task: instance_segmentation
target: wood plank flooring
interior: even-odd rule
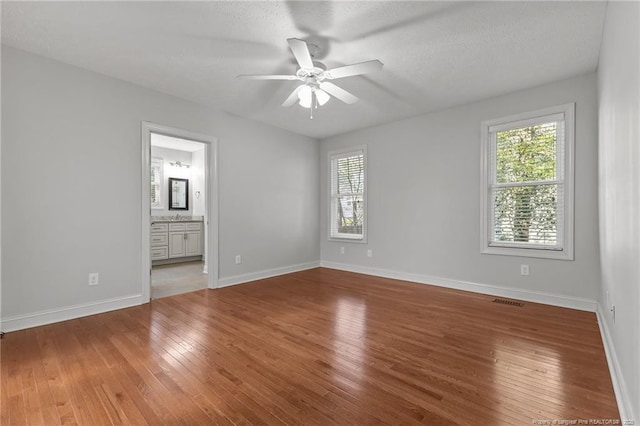
[[[494,297],[320,268],[218,290],[204,290],[155,300],[146,305],[10,333],[1,342],[1,425],[107,424],[243,424],[366,425],[373,424],[484,425],[530,425],[539,420],[618,419],[618,414],[595,314],[525,302],[522,307],[492,302]]]

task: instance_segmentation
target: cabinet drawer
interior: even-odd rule
[[[151,260],[159,260],[168,259],[168,248],[169,247],[166,246],[162,247],[153,247],[151,250]]]
[[[185,223],[170,223],[169,226],[169,231],[184,231],[185,229]]]
[[[151,225],[151,232],[167,232],[168,230],[168,224],[166,223],[156,223]]]
[[[168,242],[168,237],[167,233],[157,234],[153,234],[152,232],[151,237],[151,245],[152,247],[161,246],[167,246]]]
[[[186,223],[186,230],[189,231],[197,231],[201,230],[201,223],[197,222],[190,222]]]

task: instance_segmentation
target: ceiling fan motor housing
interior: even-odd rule
[[[309,80],[313,80],[314,82],[318,83],[322,81],[326,78],[325,73],[326,68],[323,64],[318,62],[314,62],[314,67],[305,69],[306,68],[301,68],[296,72],[296,76],[301,80],[309,83]]]

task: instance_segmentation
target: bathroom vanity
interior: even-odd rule
[[[202,260],[203,250],[203,223],[202,219],[187,218],[175,219],[152,218],[151,227],[151,259],[153,264],[159,264],[180,262],[198,260]]]

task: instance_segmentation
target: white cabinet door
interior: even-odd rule
[[[185,257],[185,246],[186,248],[185,239],[185,232],[169,232],[169,258],[181,257]]]
[[[186,237],[186,241],[185,256],[196,256],[202,254],[202,242],[201,231],[189,231],[185,233]]]

